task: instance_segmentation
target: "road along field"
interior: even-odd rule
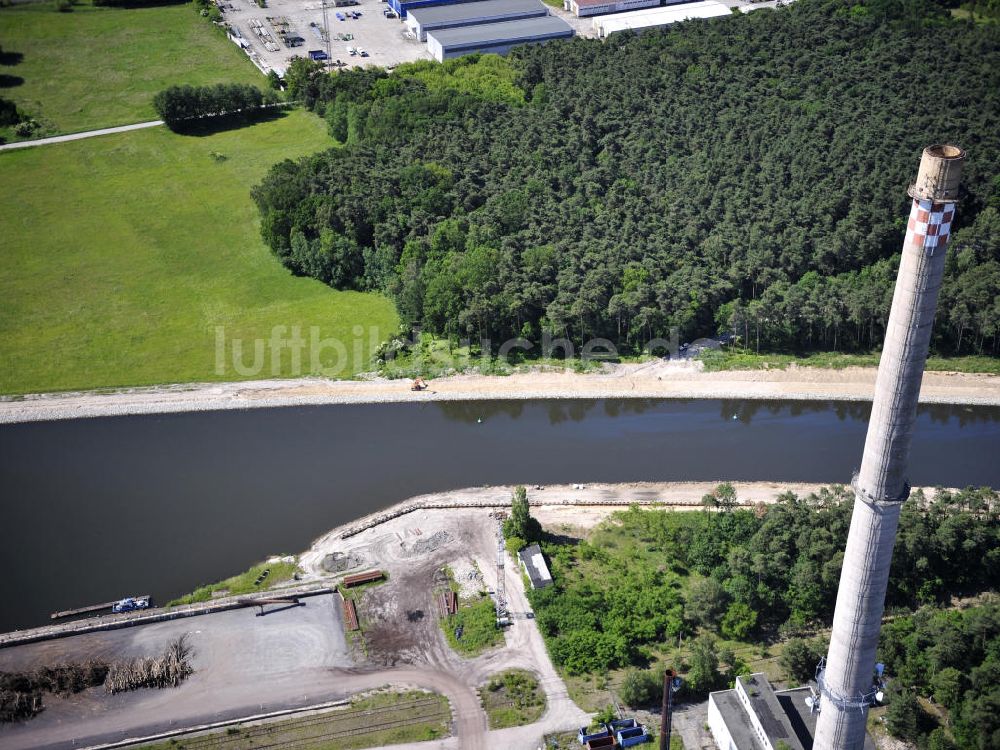
[[[157,128],[74,142],[0,153],[0,260],[5,268],[0,283],[0,390],[2,394],[171,382],[241,379],[272,371],[275,361],[264,348],[278,325],[286,335],[297,325],[307,341],[314,326],[317,339],[358,340],[347,352],[341,378],[368,366],[371,346],[395,330],[398,320],[389,300],[375,295],[335,291],[312,279],[293,278],[262,243],[250,190],[272,164],[332,146],[323,121],[303,111],[290,111],[265,122],[204,136],[182,136]],[[217,359],[218,331],[221,327],[229,344],[221,371]],[[276,361],[280,375],[295,374],[293,359],[287,353]],[[233,365],[234,341],[245,345],[242,372]],[[319,361],[326,364],[338,355],[327,346]],[[354,326],[363,326],[364,336],[353,336]],[[312,366],[307,352],[299,367]]]
[[[249,83],[263,87],[267,82],[253,64],[211,24],[187,4],[135,9],[94,8],[88,5],[76,5],[71,13],[57,13],[48,2],[17,5],[0,9],[0,26],[2,95],[44,126],[38,136],[81,131],[156,119],[151,103],[154,93],[170,85],[185,83],[196,85],[224,82]],[[1,132],[9,141],[15,139],[9,129]]]

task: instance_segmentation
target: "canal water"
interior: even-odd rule
[[[94,419],[0,426],[0,631],[41,624],[51,611],[109,600],[131,593],[150,593],[160,602],[241,571],[270,554],[299,552],[328,529],[417,494],[485,484],[531,484],[690,480],[757,480],[846,483],[859,463],[870,405],[857,403],[639,400],[479,402],[306,407]],[[921,408],[911,458],[912,484],[1000,486],[1000,408],[928,406]]]

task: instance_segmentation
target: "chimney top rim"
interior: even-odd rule
[[[939,159],[955,160],[964,159],[966,156],[966,151],[958,146],[951,144],[935,144],[925,148],[924,153],[932,157]]]

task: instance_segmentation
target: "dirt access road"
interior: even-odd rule
[[[535,370],[507,376],[459,375],[432,380],[427,391],[411,392],[409,380],[376,379],[344,381],[310,378],[164,386],[97,392],[40,394],[0,399],[0,423],[124,415],[308,405],[506,399],[698,398],[776,400],[832,400],[867,401],[873,396],[876,368],[848,368],[837,370],[792,366],[784,370],[703,372],[699,362],[668,362],[659,360],[641,364],[606,365],[601,372],[581,374],[566,370]],[[975,405],[1000,405],[1000,376],[962,373],[930,372],[924,373],[921,402]]]
[[[479,568],[482,585],[496,590],[496,529],[487,509],[420,510],[373,527],[347,539],[329,533],[300,558],[302,566],[315,577],[324,576],[323,559],[333,552],[352,561],[351,570],[376,567],[388,572],[388,582],[365,591],[358,606],[372,669],[415,670],[420,675],[449,683],[438,689],[451,699],[455,714],[455,737],[436,743],[421,743],[421,747],[450,747],[477,750],[538,746],[547,732],[574,729],[589,721],[589,716],[574,705],[550,660],[535,622],[526,615],[530,611],[518,567],[508,559],[505,568],[505,583],[514,623],[505,630],[505,644],[472,659],[459,656],[448,646],[438,622],[439,616],[433,589],[445,581],[439,572],[445,565],[460,573],[460,579]],[[491,676],[510,668],[523,668],[536,674],[546,695],[547,709],[539,722],[523,727],[490,732],[475,689],[489,680]],[[503,489],[497,493],[509,499],[509,490]]]

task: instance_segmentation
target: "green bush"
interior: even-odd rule
[[[662,687],[663,679],[663,673],[649,670],[640,670],[630,669],[626,673],[618,692],[619,697],[627,705],[634,708],[647,708],[662,701],[663,695]]]
[[[757,620],[757,613],[747,605],[741,602],[736,602],[730,605],[721,622],[721,633],[727,638],[734,640],[746,640],[754,630]]]
[[[28,137],[34,135],[38,128],[38,123],[34,120],[30,118],[25,118],[14,125],[14,132],[17,136],[24,137]]]
[[[822,643],[816,640],[809,641],[799,638],[792,638],[786,642],[778,661],[781,667],[790,678],[799,683],[805,683],[814,678],[817,666],[820,660],[824,656],[826,650]]]

